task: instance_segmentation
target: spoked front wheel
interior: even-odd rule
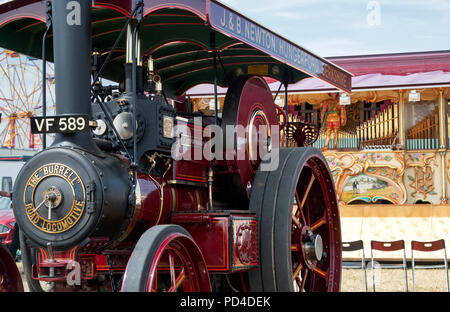
[[[13,258],[10,253],[4,245],[0,243],[0,292],[23,292],[24,290],[22,281],[21,276]]]
[[[197,245],[187,231],[183,228],[177,225],[159,225],[151,228],[144,233],[139,240],[130,258],[123,278],[122,291],[127,292],[158,292],[162,291],[171,292],[211,292],[211,286],[207,267],[204,259]]]
[[[250,202],[250,209],[256,212],[260,227],[259,235],[260,269],[249,273],[250,291],[281,291],[285,292],[300,291],[339,291],[341,270],[341,244],[340,221],[336,194],[332,178],[325,160],[319,150],[311,148],[280,149],[278,167],[271,171],[258,171],[253,186]]]

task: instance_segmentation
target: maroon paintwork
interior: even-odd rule
[[[356,76],[361,76],[371,74],[396,75],[407,75],[437,71],[450,72],[450,51],[433,51],[431,52],[397,53],[393,54],[364,55],[356,56],[329,57],[328,60],[350,71]]]
[[[445,241],[446,240],[442,239],[441,240],[431,241],[429,242],[411,241],[411,249],[414,250],[425,252],[437,251],[440,250],[445,249]]]
[[[205,258],[209,271],[214,272],[223,272],[230,273],[253,268],[258,265],[257,223],[255,215],[245,211],[234,211],[232,212],[176,213],[172,215],[170,223],[181,225],[189,231],[197,243]]]
[[[50,282],[57,282],[59,287],[65,287],[65,283],[74,263],[80,263],[83,280],[93,279],[100,274],[108,275],[113,270],[124,272],[129,258],[140,236],[152,226],[171,223],[181,225],[187,230],[202,253],[209,270],[196,278],[209,279],[208,272],[234,273],[253,269],[258,266],[258,233],[259,227],[255,213],[247,210],[237,210],[233,207],[223,210],[215,209],[208,204],[208,190],[207,169],[212,166],[209,160],[202,158],[198,160],[180,160],[171,162],[171,167],[166,176],[152,175],[147,172],[138,172],[138,184],[136,188],[136,208],[130,224],[112,246],[105,245],[113,239],[109,237],[92,237],[86,242],[69,250],[61,251],[55,250],[51,256],[48,250],[40,247],[35,264],[32,268],[33,278]],[[275,125],[279,124],[270,89],[264,79],[254,76],[246,82],[237,98],[239,99],[232,124],[246,126]],[[242,186],[249,192],[260,158],[250,160],[250,143],[248,138],[239,141],[242,145],[236,148],[244,152],[244,158],[217,162],[213,168],[215,177],[234,174],[239,174]],[[216,8],[235,13],[217,2],[208,0],[188,0],[168,1],[144,0],[145,15],[164,7],[177,7],[194,13],[210,23],[214,20],[212,5]],[[44,1],[24,0],[14,2],[13,7],[0,6],[0,24],[15,18],[29,17],[44,21]],[[94,1],[94,7],[110,8],[127,15],[132,10],[131,0],[116,1],[108,0]],[[327,208],[320,217],[319,223],[309,224],[311,230],[328,231],[319,227],[330,222]],[[202,125],[194,125],[193,120],[188,118],[185,124],[189,129],[202,131],[214,121],[206,118]],[[160,254],[163,255],[165,243],[170,244],[172,239],[182,243],[184,239],[178,236],[168,238],[161,246]],[[323,70],[327,71],[331,65],[309,53],[308,58],[313,58],[324,66]],[[331,267],[330,271],[319,271],[328,280],[336,274]],[[348,81],[336,81],[342,90],[348,91]],[[215,179],[212,186],[212,191],[218,193],[222,190]],[[323,235],[329,245],[336,234],[332,230],[330,235]],[[253,132],[252,141],[259,142],[258,132]],[[299,240],[304,233],[293,232],[292,236]],[[324,79],[323,73],[312,73],[312,75]],[[151,264],[155,266],[160,262],[157,256]],[[279,142],[275,139],[271,144],[278,148]],[[189,142],[191,149],[197,142]],[[50,271],[54,271],[54,277],[50,278]],[[321,172],[325,172],[328,168],[320,168]],[[223,192],[227,196],[234,195]],[[297,253],[302,251],[298,248]]]
[[[405,245],[403,240],[400,240],[396,241],[371,241],[371,247],[373,250],[390,251],[394,251],[401,250],[405,248]]]
[[[113,9],[123,14],[128,16],[131,14],[132,10],[132,3],[134,3],[134,1],[128,0],[94,0],[93,2],[93,6],[96,7],[103,7]]]
[[[7,249],[0,243],[0,292],[23,292],[24,290],[22,281],[21,276],[16,265],[14,260]]]
[[[224,212],[208,211],[206,171],[210,164],[209,160],[203,158],[197,161],[181,160],[172,162],[173,168],[169,170],[163,184],[160,176],[149,176],[142,172],[138,173],[137,203],[132,222],[116,244],[107,248],[100,255],[95,251],[100,248],[104,249],[109,238],[92,237],[87,244],[68,251],[54,251],[54,262],[46,250],[41,248],[37,260],[38,265],[33,267],[33,278],[50,282],[65,282],[67,276],[72,269],[71,262],[79,262],[83,280],[93,279],[99,274],[107,274],[111,271],[124,271],[129,257],[136,241],[146,229],[159,224],[178,224],[187,229],[202,252],[210,272],[232,273],[252,269],[258,265],[257,223],[255,215],[246,211],[230,211]],[[240,109],[236,116],[239,123],[248,125],[251,114],[255,109],[262,110],[268,117],[270,124],[277,124],[277,118],[271,95],[263,79],[255,77],[244,88],[239,104]],[[236,167],[246,171],[246,181],[251,181],[255,173],[255,167],[248,159],[248,149],[245,145],[246,159],[237,164],[236,160],[229,162],[229,168]],[[202,131],[212,120],[205,118],[205,124],[198,126],[189,121],[185,125],[190,129],[198,129]],[[57,278],[48,278],[50,268],[56,271]],[[217,170],[216,174],[231,174],[232,170]],[[136,226],[138,220],[146,226]],[[163,192],[161,205],[161,184]],[[192,144],[188,151],[192,151]],[[254,121],[255,126],[260,125]],[[111,260],[107,261],[108,255]],[[219,191],[214,187],[215,192]]]
[[[261,77],[254,76],[245,83],[241,92],[238,96],[239,100],[233,121],[235,125],[241,126],[245,129],[251,129],[248,127],[254,127],[254,129],[260,130],[260,126],[266,126],[268,131],[271,125],[278,125],[277,113],[273,101],[272,94],[265,80]],[[239,174],[242,185],[248,195],[251,189],[251,182],[253,180],[261,159],[265,155],[259,155],[260,145],[260,131],[254,131],[250,134],[237,132],[236,137],[237,146],[231,150],[225,152],[234,156],[234,160],[225,160],[228,167],[236,167]],[[271,145],[274,147],[279,147],[279,134],[271,136]],[[233,105],[226,100],[225,105]],[[231,95],[226,98],[233,98]]]
[[[3,243],[5,245],[10,245],[12,241],[13,229],[14,227],[10,224],[16,222],[12,208],[7,210],[0,210],[0,224],[4,225],[10,229],[8,232],[4,233],[0,233],[0,239],[4,238]]]

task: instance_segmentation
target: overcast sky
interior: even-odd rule
[[[335,56],[386,53],[409,52],[443,50],[450,50],[450,0],[380,0],[376,1],[362,0],[220,0],[239,12],[303,47],[322,56]]]

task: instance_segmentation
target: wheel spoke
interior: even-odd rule
[[[327,272],[323,271],[320,269],[316,267],[313,270],[313,272],[322,277],[326,279],[327,279],[327,274],[328,276]]]
[[[308,223],[303,211],[304,206],[308,197],[310,191],[315,180],[315,178],[314,174],[312,174],[307,186],[307,187],[304,193],[301,202],[297,190],[295,194],[297,203],[297,210],[295,213],[296,217],[298,214],[299,211],[303,222],[304,225],[307,225]]]
[[[311,231],[314,231],[318,228],[322,226],[327,224],[326,216],[325,215],[319,219],[312,225],[311,226]]]
[[[303,275],[300,288],[300,292],[302,292],[303,291],[305,286],[308,273],[309,270],[307,269],[305,269],[304,275]]]
[[[179,287],[185,279],[186,277],[185,269],[183,268],[177,278],[175,284],[176,289],[180,288]]]
[[[300,262],[295,270],[294,269],[293,276],[293,280],[296,280],[297,279],[299,274],[303,267],[303,266]]]
[[[176,292],[177,290],[186,278],[186,275],[185,270],[186,269],[182,268],[181,272],[175,280],[174,284],[172,285],[168,291],[169,292]]]
[[[315,177],[313,173],[312,175],[309,182],[304,194],[301,202],[299,206],[299,209],[302,210],[307,199],[312,186],[314,181],[315,181]]]
[[[292,220],[299,230],[300,228],[301,230],[301,226],[300,221],[293,213],[292,218]]]
[[[170,272],[171,284],[171,288],[169,288],[173,291],[177,291],[175,290],[177,289],[175,285],[176,283],[175,272],[174,261],[172,252],[169,252],[169,264]]]
[[[301,283],[302,283],[300,278],[298,277],[300,276],[296,276],[295,279],[295,280],[297,283],[298,287],[301,287]]]
[[[303,212],[302,208],[300,208],[300,202],[297,190],[295,193],[296,201],[297,201],[296,210],[294,213],[295,216],[298,217],[300,212],[301,219],[304,225],[306,225],[306,219]]]

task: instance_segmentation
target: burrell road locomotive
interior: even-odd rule
[[[338,291],[340,286],[341,258],[340,218],[333,180],[326,162],[319,150],[300,146],[315,126],[305,123],[290,124],[283,109],[275,105],[266,77],[279,80],[285,87],[307,77],[316,77],[342,92],[351,92],[351,74],[300,47],[214,0],[116,0],[56,0],[52,1],[18,0],[0,5],[0,46],[33,57],[53,62],[55,67],[56,115],[47,117],[43,98],[43,116],[33,116],[31,123],[33,134],[42,136],[45,148],[47,133],[55,133],[55,141],[28,161],[17,177],[12,195],[14,213],[20,229],[20,242],[25,275],[31,291]],[[229,88],[222,108],[216,100],[210,110],[195,111],[184,92],[201,82]],[[14,276],[1,268],[11,266],[6,256],[0,266],[2,289],[20,289]]]

